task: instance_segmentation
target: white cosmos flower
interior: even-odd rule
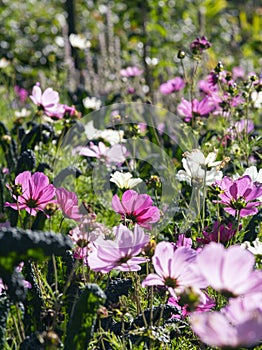
[[[21,118],[28,117],[31,113],[30,111],[25,108],[22,108],[21,111],[15,111],[15,115],[17,118]]]
[[[88,109],[99,110],[102,104],[101,100],[100,100],[95,97],[87,97],[85,98],[84,98],[82,102],[83,102],[84,107]]]
[[[93,123],[95,122],[91,121],[85,125],[85,133],[87,136],[88,140],[93,140],[101,138],[113,145],[120,143],[125,142],[124,137],[124,131],[122,130],[116,130],[108,129],[100,130],[95,128]]]
[[[89,40],[88,40],[82,35],[72,33],[69,37],[70,44],[75,48],[83,49],[90,48],[91,46],[91,44]]]
[[[134,187],[138,184],[142,182],[143,182],[143,180],[139,178],[131,178],[133,177],[131,173],[127,172],[128,173],[124,173],[117,171],[113,174],[111,174],[111,178],[110,181],[114,183],[121,189],[130,189]]]
[[[248,250],[253,254],[256,255],[261,255],[262,257],[262,242],[258,239],[260,238],[255,238],[257,239],[253,241],[252,244],[248,241],[243,242],[243,244],[241,244],[241,246]]]
[[[207,187],[212,184],[217,180],[221,180],[224,174],[216,168],[223,162],[221,161],[215,161],[217,155],[217,151],[212,152],[205,158],[204,154],[198,149],[195,149],[190,152],[185,152],[182,161],[183,166],[185,170],[179,170],[176,177],[179,181],[186,181],[192,187],[192,183],[200,185],[204,183]]]

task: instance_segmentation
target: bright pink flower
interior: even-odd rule
[[[127,150],[125,146],[118,144],[116,144],[110,147],[107,147],[103,142],[99,142],[97,147],[97,145],[96,145],[92,142],[91,141],[89,147],[82,147],[79,154],[83,156],[91,157],[99,159],[106,162],[107,163],[123,163],[126,159],[127,154]]]
[[[162,94],[167,95],[172,93],[176,91],[178,91],[184,88],[185,87],[185,83],[183,79],[179,77],[176,77],[160,85],[159,89]]]
[[[257,293],[262,291],[262,271],[254,271],[255,259],[253,254],[238,245],[230,246],[227,250],[222,244],[211,242],[203,248],[196,258],[196,262],[203,275],[206,279],[209,285],[216,290],[223,293],[228,296],[236,297],[240,295],[251,293]]]
[[[182,99],[181,103],[178,105],[177,110],[180,115],[184,117],[185,121],[188,122],[194,117],[192,116],[199,117],[208,117],[209,114],[216,108],[212,100],[207,96],[200,101],[199,102],[196,98],[191,102],[183,98]]]
[[[130,66],[125,69],[121,69],[120,71],[120,75],[124,77],[132,77],[141,75],[143,72],[143,70],[141,70],[137,67],[136,66],[132,67]]]
[[[117,195],[114,195],[112,199],[112,204],[113,210],[120,214],[121,214],[123,220],[128,222],[129,221],[136,223],[141,226],[148,229],[152,229],[152,223],[159,221],[160,217],[160,212],[158,208],[152,205],[153,202],[150,196],[146,194],[139,194],[133,190],[128,190],[124,192],[121,202],[120,199]]]
[[[56,191],[57,202],[62,210],[64,215],[67,217],[76,221],[80,220],[82,216],[79,212],[78,202],[78,198],[74,192],[67,191],[66,189],[62,188],[57,188]]]
[[[200,288],[204,288],[208,285],[195,264],[196,254],[197,254],[193,249],[185,247],[180,247],[176,248],[171,242],[160,242],[156,247],[152,260],[154,267],[156,273],[150,273],[142,283],[142,287],[151,286],[165,286],[171,295],[175,297],[183,292],[186,287]]]
[[[97,239],[93,244],[92,252],[90,254],[88,258],[88,264],[92,270],[106,273],[114,269],[122,271],[137,271],[141,269],[140,264],[146,262],[147,258],[137,256],[145,245],[150,241],[150,236],[144,233],[143,229],[136,225],[133,232],[123,225],[119,225],[113,229],[115,236],[114,240]]]
[[[32,90],[32,95],[29,96],[35,105],[37,105],[39,109],[43,110],[46,115],[50,117],[54,117],[60,119],[63,117],[64,113],[64,106],[59,103],[59,93],[55,91],[51,88],[47,88],[43,93],[39,85],[35,85]]]
[[[13,194],[13,198],[18,202],[16,203],[12,203],[6,202],[5,205],[6,206],[16,210],[20,210],[24,209],[31,215],[35,216],[37,213],[37,211],[43,211],[48,203],[54,202],[54,198],[56,190],[53,185],[49,184],[49,180],[47,176],[41,172],[37,172],[32,175],[29,171],[25,171],[17,176],[15,180],[15,185],[21,186],[21,195],[17,195]]]
[[[213,242],[217,242],[226,243],[235,235],[236,231],[237,230],[233,228],[233,224],[231,222],[226,225],[224,225],[216,221],[213,225],[213,227],[207,231],[203,231],[203,234],[204,238],[196,238],[196,242],[203,244],[207,244],[213,241]],[[209,228],[205,228],[206,230]],[[240,228],[241,230],[241,225]]]
[[[225,177],[220,181],[216,181],[216,185],[218,185],[224,193],[219,194],[220,200],[216,202],[225,205],[224,210],[235,217],[239,210],[240,217],[243,217],[256,214],[258,211],[257,206],[261,205],[260,201],[253,201],[259,198],[262,194],[262,184],[253,182],[250,176],[246,175],[241,177],[236,180],[230,179],[232,178]]]
[[[197,312],[206,312],[211,310],[216,304],[214,300],[208,296],[205,292],[199,291],[198,290],[199,298],[199,302],[194,311]],[[168,304],[173,305],[179,309],[181,311],[181,316],[179,315],[180,314],[174,316],[177,318],[181,318],[182,315],[183,319],[184,318],[190,315],[190,310],[188,309],[188,305],[181,305],[180,299],[179,295],[178,297],[170,297],[168,300]]]

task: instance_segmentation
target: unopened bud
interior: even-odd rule
[[[183,50],[179,50],[177,56],[177,58],[182,59],[184,59],[186,55],[185,51]]]
[[[59,208],[58,204],[51,202],[47,204],[44,210],[45,214],[46,214],[49,216],[55,215],[54,214],[58,209]]]

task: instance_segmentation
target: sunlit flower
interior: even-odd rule
[[[222,179],[223,173],[216,168],[223,162],[219,161],[215,161],[217,155],[217,151],[212,152],[205,158],[204,154],[198,149],[195,149],[191,152],[185,152],[182,161],[183,166],[185,170],[179,170],[176,177],[179,181],[185,181],[191,186],[195,184],[204,184],[208,186],[215,182],[217,180]]]
[[[94,126],[94,122],[90,120],[85,126],[85,133],[88,139],[91,140],[99,139],[101,138],[108,142],[112,145],[114,145],[125,141],[124,138],[124,131],[122,130],[105,129],[103,130],[96,129]]]
[[[193,313],[190,317],[190,321],[192,329],[201,340],[203,342],[211,346],[219,347],[221,349],[239,349],[243,347],[254,345],[262,340],[262,312],[247,312],[247,314],[242,314],[243,318],[237,322],[233,323],[227,316],[227,315],[217,311],[201,313]]]
[[[60,207],[62,210],[64,215],[67,217],[76,221],[80,220],[82,216],[79,212],[78,202],[78,198],[74,192],[67,191],[66,189],[62,188],[57,188],[56,191],[57,202]]]
[[[115,174],[111,174],[111,178],[110,181],[114,183],[121,189],[130,189],[134,187],[140,183],[144,181],[143,180],[139,178],[133,178],[133,176],[131,173],[127,172],[128,173],[124,173],[117,171],[113,173]]]
[[[186,287],[191,287],[196,289],[205,288],[207,285],[205,280],[196,267],[195,262],[197,252],[192,249],[187,247],[180,247],[176,248],[171,242],[160,242],[156,247],[152,260],[154,267],[156,273],[150,273],[142,283],[142,287],[151,286],[165,286],[171,295],[175,297],[180,294],[183,293]]]
[[[178,113],[182,116],[183,116],[185,121],[188,122],[194,117],[208,117],[210,113],[214,111],[216,107],[213,101],[207,96],[200,101],[196,100],[198,99],[193,99],[193,101],[192,102],[188,101],[184,98],[183,97],[181,101],[177,108]]]
[[[30,97],[34,104],[38,106],[39,110],[43,110],[46,115],[50,117],[54,117],[58,119],[59,119],[63,118],[64,112],[64,107],[59,102],[59,93],[55,91],[51,88],[47,88],[43,93],[42,91],[39,84],[36,84],[33,88],[32,93],[33,94],[28,97]]]
[[[48,203],[54,202],[54,199],[56,190],[53,185],[49,184],[49,180],[47,176],[41,172],[37,172],[32,175],[29,171],[25,171],[17,176],[15,180],[15,185],[18,189],[17,193],[13,193],[13,197],[16,201],[16,203],[12,203],[6,202],[5,205],[7,207],[11,207],[12,209],[19,210],[25,209],[29,214],[35,216],[38,211],[43,211]]]
[[[112,147],[107,147],[103,142],[99,142],[97,146],[92,142],[90,142],[90,145],[85,147],[81,147],[81,149],[79,153],[80,155],[98,159],[107,163],[123,163],[126,159],[127,154],[127,150],[126,147],[120,144],[113,145]]]
[[[102,105],[102,101],[98,99],[95,97],[88,97],[84,98],[82,102],[83,102],[84,107],[87,109],[99,110],[100,109]]]
[[[147,258],[137,256],[145,245],[150,241],[150,236],[144,233],[143,229],[136,225],[135,224],[134,231],[129,230],[125,225],[116,226],[113,231],[115,235],[114,241],[109,239],[105,240],[101,238],[97,239],[93,244],[92,250],[88,258],[88,265],[92,270],[106,273],[114,269],[122,271],[137,271],[141,269],[140,264],[146,262]]]
[[[228,177],[224,177],[221,181],[217,181],[216,184],[220,187],[223,192],[218,195],[220,199],[215,202],[225,205],[224,210],[235,217],[238,211],[241,218],[243,217],[256,214],[258,211],[257,206],[261,205],[261,201],[253,201],[258,199],[262,194],[262,184],[254,183],[248,174],[236,180],[234,180]]]
[[[249,252],[238,245],[233,245],[226,249],[222,244],[211,242],[205,246],[196,258],[196,263],[199,267],[203,275],[211,287],[227,296],[235,297],[250,293],[258,293],[262,291],[262,271],[258,271],[254,270],[255,260],[254,256]]]
[[[122,220],[126,222],[130,221],[148,229],[152,229],[152,223],[156,223],[160,218],[160,212],[158,208],[152,205],[153,202],[150,196],[146,194],[139,194],[133,190],[128,190],[123,193],[122,200],[116,195],[114,195],[112,201],[112,206],[114,210],[122,216]]]
[[[172,93],[176,91],[178,91],[184,88],[185,87],[185,83],[183,79],[179,77],[176,77],[160,85],[159,89],[162,94],[167,95]]]
[[[85,38],[84,35],[71,33],[69,36],[69,40],[72,47],[82,49],[90,48],[91,46],[91,45],[90,41]]]
[[[252,245],[249,241],[245,241],[241,246],[245,248],[253,254],[256,255],[261,255],[262,257],[262,243],[259,238],[256,238],[252,243]]]

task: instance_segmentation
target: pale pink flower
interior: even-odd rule
[[[193,249],[185,247],[180,247],[176,248],[171,242],[160,242],[156,247],[152,260],[154,267],[156,273],[150,273],[142,283],[142,287],[151,286],[165,286],[171,295],[176,297],[184,291],[186,287],[191,287],[197,289],[204,288],[208,285],[195,264],[196,254],[197,254]]]
[[[191,238],[187,238],[184,234],[180,234],[178,237],[178,239],[175,244],[176,247],[180,247],[184,246],[190,248],[192,247],[192,240]]]
[[[206,279],[209,285],[216,290],[228,296],[235,297],[249,293],[256,293],[262,291],[262,271],[253,270],[255,263],[255,257],[249,252],[238,245],[230,246],[227,250],[222,244],[211,242],[203,248],[196,258],[196,262],[202,274]]]
[[[96,158],[107,163],[123,163],[126,159],[127,154],[127,150],[125,146],[118,144],[108,147],[102,142],[99,142],[97,146],[92,142],[90,142],[90,145],[86,147],[82,147],[79,154],[83,156],[91,157]]]
[[[62,210],[64,215],[68,218],[78,221],[80,220],[82,216],[79,212],[78,202],[78,198],[74,192],[67,191],[66,189],[62,188],[57,188],[56,191],[57,202],[60,207]]]
[[[92,270],[106,273],[114,269],[121,271],[137,271],[141,269],[140,264],[148,260],[144,257],[137,257],[137,256],[145,245],[150,241],[150,236],[144,233],[143,229],[136,225],[133,232],[123,225],[119,225],[112,230],[115,235],[115,240],[97,239],[93,244],[92,250],[87,260],[89,266]]]
[[[158,208],[152,205],[153,202],[150,196],[146,194],[139,194],[133,190],[128,190],[123,193],[122,200],[116,195],[114,195],[112,201],[112,207],[117,213],[121,214],[122,218],[126,223],[130,221],[148,229],[152,229],[152,223],[156,223],[160,218],[160,212]]]
[[[120,70],[120,75],[124,77],[132,77],[141,75],[143,72],[143,70],[140,70],[138,67],[134,66],[130,66],[128,67]]]
[[[25,171],[17,176],[15,180],[15,185],[19,186],[22,194],[17,195],[13,193],[13,197],[18,203],[12,203],[6,202],[5,205],[7,207],[11,207],[12,209],[19,210],[25,209],[29,214],[35,216],[37,213],[37,211],[43,211],[48,203],[54,202],[54,198],[56,189],[53,185],[49,184],[49,180],[47,176],[41,172],[37,172],[32,175],[29,171]]]
[[[162,94],[167,95],[172,93],[176,91],[178,91],[184,88],[185,87],[185,83],[183,79],[179,77],[176,77],[160,85],[159,89]]]
[[[32,91],[32,95],[29,96],[35,105],[37,105],[39,109],[44,111],[44,112],[47,116],[52,117],[59,119],[63,118],[64,113],[65,109],[64,105],[60,104],[59,101],[59,93],[51,88],[47,88],[43,93],[40,87],[40,84],[36,84],[33,88]]]
[[[80,224],[68,232],[70,236],[75,245],[74,252],[74,258],[79,259],[83,259],[87,257],[91,248],[90,249],[90,244],[96,240],[100,237],[104,238],[108,234],[110,233],[109,229],[104,225],[100,223],[96,222],[96,215],[93,213],[91,213],[84,217],[83,216]]]

